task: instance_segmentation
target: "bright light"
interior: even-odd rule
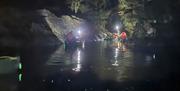
[[[78,29],[78,34],[81,35],[81,31],[79,30]]]
[[[81,64],[77,64],[77,67],[72,69],[73,70],[77,72],[79,72],[81,69]]]
[[[21,72],[18,76],[18,80],[21,81],[22,81],[22,74]]]
[[[114,64],[111,65],[115,66],[119,66],[117,59]]]
[[[19,63],[18,67],[21,71],[22,67],[22,65],[23,64]]]
[[[83,33],[84,33],[81,28],[79,28],[73,31],[73,36],[77,39],[81,39],[83,37]]]
[[[119,26],[117,24],[116,27],[115,27],[117,31],[119,30]]]
[[[114,26],[114,30],[118,33],[119,33],[122,27],[122,23],[121,22],[117,22]]]

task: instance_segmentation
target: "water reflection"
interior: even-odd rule
[[[97,72],[97,73],[101,79],[106,80],[111,80],[119,82],[126,81],[126,80],[130,80],[132,77],[133,61],[133,56],[134,58],[132,51],[131,51],[127,49],[125,50],[127,51],[124,51],[125,45],[120,43],[121,42],[110,42],[112,43],[108,43],[106,47],[104,47],[104,51],[105,50],[107,51],[103,52],[107,55],[102,58],[103,59],[105,60],[103,61],[108,61],[108,63],[104,64],[105,63],[100,63],[105,65],[101,65],[104,66],[104,69],[100,69],[99,71],[101,72]]]
[[[132,80],[136,80],[149,79],[153,74],[154,70],[151,70],[155,58],[155,54],[144,54],[140,52],[134,52],[126,47],[126,45],[123,47],[121,43],[117,43],[109,41],[110,42],[104,42],[86,43],[86,46],[83,47],[83,45],[74,47],[75,48],[65,50],[64,46],[59,46],[51,47],[53,46],[43,47],[29,47],[23,50],[23,54],[21,56],[21,60],[23,65],[22,69],[22,81],[20,85],[20,91],[24,91],[29,89],[33,91],[39,90],[40,91],[80,91],[85,88],[89,89],[91,88],[96,89],[93,91],[102,91],[101,86],[107,86],[107,84],[111,84],[127,82]],[[124,52],[123,48],[127,49]],[[110,80],[113,83],[109,83]],[[72,88],[74,90],[68,90]],[[110,88],[114,87],[111,85]],[[106,89],[108,88],[103,88]],[[117,90],[120,91],[122,90]]]
[[[84,50],[85,46],[85,41],[83,41],[82,43],[82,47]]]
[[[81,63],[82,59],[81,61],[82,57],[82,52],[80,48],[76,48],[78,49],[73,53],[73,55],[72,59],[73,57],[72,61],[75,61],[76,67],[71,70],[73,70],[77,72],[79,72],[81,69]]]
[[[118,61],[117,62],[119,53],[119,48],[115,48],[115,52],[114,56],[115,62],[111,65],[115,66],[119,66]],[[119,46],[118,45],[118,47],[119,47]]]
[[[75,48],[70,50],[66,50],[61,47],[52,54],[50,58],[47,63],[47,64],[49,67],[47,68],[51,68],[50,73],[55,72],[57,71],[55,70],[64,69],[60,71],[63,72],[70,72],[72,71],[77,72],[81,72],[83,69],[83,72],[92,72],[98,76],[100,78],[98,79],[106,80],[123,81],[131,78],[133,63],[133,53],[129,50],[127,48],[125,52],[123,49],[123,47],[121,43],[117,43],[117,45],[113,42],[98,42],[94,43],[90,43],[92,44],[89,46],[88,43],[84,49],[82,46],[79,46]]]

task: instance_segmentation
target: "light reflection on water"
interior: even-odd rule
[[[100,43],[96,43],[92,46],[86,46],[85,48],[79,47],[78,47],[73,50],[67,51],[65,51],[60,48],[53,54],[47,63],[47,65],[62,65],[58,67],[65,67],[62,69],[66,69],[66,71],[70,71],[71,70],[76,72],[85,71],[91,71],[95,73],[99,78],[99,79],[106,80],[113,80],[120,81],[131,78],[131,70],[133,66],[133,56],[132,52],[128,49],[125,50],[127,51],[123,51],[121,47],[112,45],[112,43],[104,42],[98,42]],[[87,68],[89,67],[90,69]]]
[[[97,42],[93,43],[84,43],[87,45],[85,45],[74,47],[70,49],[65,50],[63,46],[58,47],[58,49],[54,51],[48,56],[49,54],[46,55],[46,50],[49,48],[42,48],[39,52],[39,48],[35,48],[35,50],[31,50],[25,51],[25,57],[23,61],[28,61],[27,65],[31,68],[26,71],[32,71],[32,73],[27,73],[29,77],[28,79],[33,79],[31,74],[33,73],[35,77],[36,76],[40,75],[41,77],[43,74],[42,82],[45,83],[55,84],[59,81],[63,82],[62,83],[62,84],[71,83],[82,85],[86,82],[88,83],[86,85],[92,84],[90,85],[94,86],[94,83],[101,84],[97,82],[99,81],[106,82],[110,81],[119,82],[123,82],[131,80],[139,80],[146,79],[152,75],[154,76],[153,72],[155,71],[149,69],[153,69],[152,65],[155,59],[155,54],[144,54],[140,52],[134,52],[126,46],[122,46],[122,44],[121,43],[111,42]],[[32,64],[29,66],[29,63],[33,60],[34,60]],[[39,61],[43,61],[40,66],[38,62]],[[51,75],[55,75],[57,77],[51,77]],[[25,77],[23,72],[23,77]],[[67,81],[65,82],[64,81],[65,79]],[[56,74],[60,74],[60,76],[58,75]],[[31,56],[26,56],[29,55]]]
[[[74,52],[72,61],[76,61],[75,62],[76,67],[71,70],[73,70],[77,72],[79,72],[81,69],[81,58],[82,52],[81,54],[81,49],[78,48],[75,52]]]
[[[133,58],[133,55],[131,51],[127,49],[125,52],[123,49],[124,46],[119,46],[120,43],[117,43],[118,46],[110,45],[106,48],[104,48],[109,50],[105,52],[109,53],[105,56],[104,60],[105,59],[104,61],[108,61],[108,62],[106,65],[108,66],[103,68],[105,69],[101,69],[98,71],[101,71],[96,73],[100,76],[101,79],[106,80],[114,80],[120,82],[118,81],[122,81],[126,80],[131,79],[131,73],[132,75],[131,71],[133,66],[132,62]]]
[[[80,73],[87,73],[87,74],[91,73],[96,74],[96,76],[100,79],[105,81],[107,80],[111,80],[119,82],[139,78],[143,78],[145,72],[141,71],[144,69],[144,70],[148,69],[148,66],[150,68],[153,63],[155,58],[155,54],[143,54],[138,52],[136,53],[131,51],[133,50],[129,49],[127,48],[129,47],[124,46],[123,47],[121,43],[111,42],[97,42],[93,43],[89,43],[91,44],[86,43],[86,45],[75,47],[71,49],[65,50],[63,46],[61,46],[51,54],[46,63],[44,68],[41,68],[44,70],[37,69],[38,71],[43,73],[47,76],[50,74],[55,74],[59,72],[64,72],[75,73],[79,74]],[[31,58],[35,58],[31,60],[35,60],[39,61],[38,60],[44,57],[44,54],[41,55],[40,52],[37,59],[36,58],[36,57],[27,58],[29,61]],[[37,68],[40,67],[37,63]],[[134,70],[134,68],[136,68],[139,70]],[[125,52],[124,50],[125,47]]]

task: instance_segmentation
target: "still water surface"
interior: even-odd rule
[[[23,49],[20,54],[20,59],[22,63],[22,70],[18,70],[18,62],[7,62],[1,61],[0,64],[1,69],[0,70],[0,87],[1,85],[0,91],[153,91],[157,91],[161,89],[158,84],[161,84],[160,79],[164,79],[167,73],[158,66],[158,60],[156,60],[155,48],[148,52],[133,50],[127,46],[123,47],[126,49],[117,46],[117,43],[113,42],[94,42],[92,43],[86,43],[82,46],[78,46],[70,48],[64,48],[64,46],[29,46]],[[18,75],[22,73],[22,80],[18,82]]]

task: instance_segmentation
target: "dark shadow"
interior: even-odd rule
[[[22,48],[20,54],[20,58],[22,65],[22,70],[19,70],[19,73],[22,73],[22,80],[19,85],[19,91],[36,91],[34,90],[41,91],[46,91],[44,90],[40,90],[38,89],[42,87],[40,86],[38,86],[41,85],[41,80],[44,69],[45,64],[50,57],[57,49],[60,45],[59,46],[59,41],[55,39],[57,41],[55,42],[51,42],[48,40],[43,40],[43,42],[47,42],[48,45],[45,45],[47,43],[43,43],[33,44],[34,43],[27,44]],[[49,45],[50,43],[53,45]],[[40,84],[38,85],[36,84]]]

